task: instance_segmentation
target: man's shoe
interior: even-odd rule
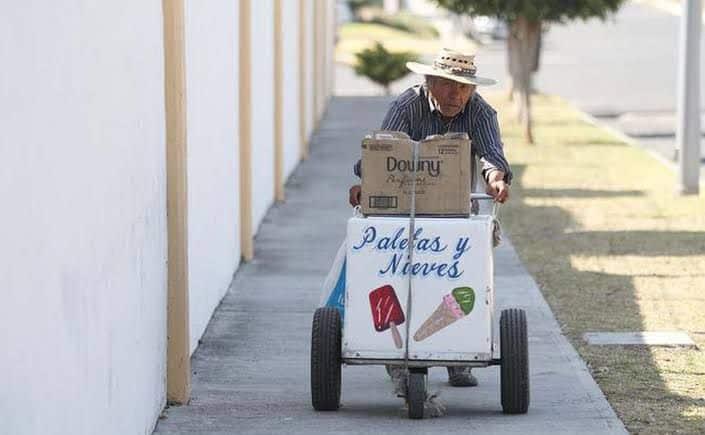
[[[448,377],[449,385],[456,387],[473,387],[478,385],[478,381],[476,377],[471,373],[471,368],[467,367],[447,367],[449,379]]]

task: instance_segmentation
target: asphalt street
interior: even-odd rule
[[[668,160],[674,159],[677,94],[678,45],[680,18],[664,11],[644,4],[626,3],[616,15],[604,21],[594,19],[551,26],[545,31],[540,69],[535,78],[535,88],[541,92],[559,95],[602,122],[624,133]],[[477,61],[480,74],[499,79],[498,89],[504,88],[508,81],[506,70],[506,53],[504,40],[483,45],[478,52]],[[365,79],[358,77],[347,67],[338,65],[336,90],[339,95],[360,95],[379,94],[379,89]],[[421,80],[412,74],[394,84],[392,90],[396,93]],[[705,72],[705,35],[704,31],[701,47],[701,71]],[[705,115],[705,90],[701,90],[701,108]],[[703,72],[701,89],[705,89],[705,74]],[[700,153],[705,158],[705,139]],[[705,132],[705,121],[700,126]]]

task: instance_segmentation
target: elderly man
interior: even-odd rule
[[[478,157],[482,165],[482,174],[487,184],[486,192],[493,196],[497,202],[504,203],[508,198],[512,172],[503,152],[496,112],[475,90],[479,86],[496,84],[495,80],[477,76],[473,56],[445,49],[438,54],[432,65],[426,65],[414,62],[407,63],[407,67],[412,71],[425,76],[425,83],[407,89],[392,104],[381,126],[382,130],[402,131],[409,135],[413,140],[418,141],[430,135],[443,134],[451,132],[463,132],[468,134],[472,141],[473,163]],[[453,386],[477,386],[477,379],[472,375],[469,367],[448,367],[449,383]],[[349,199],[352,206],[357,206],[360,201],[361,185],[355,185],[350,188]],[[354,167],[355,175],[360,176],[363,169],[359,160]],[[395,371],[391,369],[390,373],[394,377]]]

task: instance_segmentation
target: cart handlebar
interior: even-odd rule
[[[472,193],[471,196],[471,200],[494,200],[494,197],[490,195],[481,193]]]
[[[489,200],[494,201],[494,197],[490,195],[482,193],[471,193],[471,200]],[[496,218],[498,214],[500,204],[498,202],[494,202],[492,208],[492,215],[495,219]]]

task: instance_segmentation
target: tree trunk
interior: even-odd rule
[[[509,80],[509,85],[508,98],[509,102],[514,101],[514,96],[516,89],[514,77],[516,76],[516,65],[518,60],[516,58],[516,39],[512,37],[511,33],[507,40],[507,66],[510,79]],[[510,28],[510,32],[514,30]]]
[[[531,97],[533,71],[538,67],[538,51],[540,47],[541,21],[530,21],[522,16],[510,23],[510,33],[507,43],[509,73],[512,78],[512,85],[514,89],[514,99],[516,106],[518,120],[522,125],[526,142],[530,144],[534,143],[532,127]]]
[[[512,80],[511,75],[508,80],[509,81],[508,85],[507,98],[509,102],[512,102],[514,98],[514,94],[515,90],[513,79]]]
[[[541,24],[539,27],[536,44],[535,44],[532,55],[533,59],[532,72],[535,73],[539,71],[540,65],[540,60],[542,48],[543,33]]]

